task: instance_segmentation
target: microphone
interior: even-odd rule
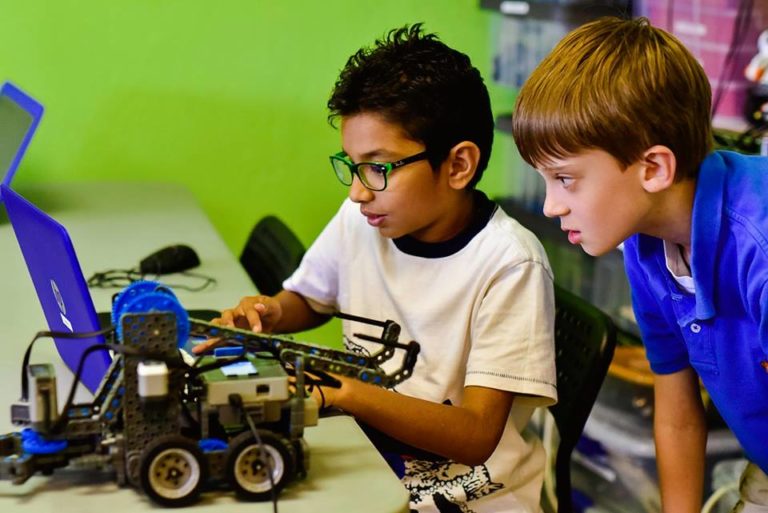
[[[189,246],[182,244],[177,244],[163,248],[149,255],[140,261],[139,266],[139,270],[141,274],[154,274],[159,275],[180,272],[196,267],[200,265],[200,259],[194,250]]]

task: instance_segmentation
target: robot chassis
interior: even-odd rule
[[[115,297],[112,313],[118,343],[92,345],[83,356],[66,404],[59,415],[53,365],[25,363],[22,378],[22,399],[11,407],[12,422],[26,428],[0,437],[0,477],[20,485],[36,473],[48,474],[71,463],[93,461],[113,467],[118,484],[139,487],[154,503],[171,508],[193,504],[207,485],[226,482],[242,500],[274,500],[282,488],[296,477],[305,475],[309,466],[309,450],[302,436],[305,426],[317,425],[318,411],[315,401],[304,397],[304,386],[308,370],[327,386],[339,385],[329,372],[388,388],[410,377],[420,348],[417,342],[398,343],[400,327],[392,321],[382,322],[339,313],[340,317],[382,327],[381,337],[355,333],[357,338],[381,344],[381,349],[369,357],[293,340],[289,337],[258,334],[245,330],[226,328],[190,318],[168,287],[152,282],[135,282]],[[91,403],[73,404],[74,390],[89,351],[112,349],[114,358]],[[178,349],[190,338],[217,338],[229,344],[216,355],[200,357],[191,364],[185,361]],[[392,358],[397,348],[405,351],[401,367],[389,375],[379,365]],[[289,386],[289,376],[293,376],[295,387]]]

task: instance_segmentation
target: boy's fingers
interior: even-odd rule
[[[220,319],[220,326],[229,326],[234,327],[234,320],[232,310],[223,310]]]
[[[248,309],[242,303],[235,308],[234,325],[235,328],[244,329],[249,329],[251,325],[251,320],[248,314]]]
[[[257,333],[262,331],[262,326],[261,315],[266,310],[263,304],[257,303],[250,308],[245,309],[245,315],[248,320],[249,325],[252,331]]]
[[[200,343],[196,345],[191,349],[194,354],[199,354],[208,351],[221,342],[221,339],[217,338],[212,338]]]

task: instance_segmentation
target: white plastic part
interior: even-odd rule
[[[151,361],[141,362],[137,365],[138,382],[138,393],[140,398],[147,399],[161,399],[167,397],[168,393],[168,381],[169,373],[167,365],[163,362]]]

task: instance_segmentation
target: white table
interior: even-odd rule
[[[142,258],[160,248],[177,243],[184,243],[194,248],[200,257],[201,265],[194,272],[214,277],[218,283],[199,292],[173,289],[186,309],[219,309],[234,305],[240,297],[256,292],[252,282],[226,246],[190,193],[182,187],[170,184],[119,183],[71,183],[41,185],[19,189],[20,193],[66,227],[72,239],[85,278],[100,270],[136,268]],[[37,331],[48,328],[12,229],[3,210],[0,226],[0,319],[3,325],[0,335],[5,341],[0,346],[0,372],[9,376],[18,375],[22,352]],[[52,340],[42,340],[35,343],[34,361],[56,363],[59,398],[65,398],[72,376],[58,358]],[[97,311],[110,311],[112,295],[121,289],[94,289],[90,291]],[[17,398],[18,387],[7,381],[8,386],[0,390],[0,405]],[[168,283],[181,283],[193,286],[200,284],[202,280],[176,275],[169,275],[162,279]],[[86,396],[81,388],[76,399],[83,400]],[[6,419],[0,416],[0,428],[5,425]]]
[[[73,183],[37,185],[19,188],[19,192],[55,218],[68,229],[86,278],[97,270],[135,268],[140,259],[159,248],[176,243],[188,244],[197,251],[202,265],[194,271],[216,278],[217,285],[200,292],[175,291],[186,309],[217,309],[233,305],[241,296],[255,292],[252,283],[188,191],[178,185],[130,183]],[[305,437],[310,447],[310,469],[307,479],[290,484],[279,497],[280,513],[370,512],[399,513],[408,512],[408,493],[353,420],[347,417],[322,418],[318,426],[307,428]],[[47,326],[11,227],[3,211],[0,218],[0,384],[0,432],[14,431],[9,416],[10,403],[18,399],[21,358],[33,334]],[[158,508],[133,488],[118,488],[111,473],[65,468],[48,477],[36,476],[20,486],[0,481],[0,511],[114,513]],[[229,511],[272,512],[272,503],[240,503],[228,492],[209,492],[192,509],[225,509]],[[67,380],[52,341],[40,340],[35,347],[32,362],[57,362],[60,404]],[[92,295],[97,311],[109,310],[114,289],[94,289]]]

